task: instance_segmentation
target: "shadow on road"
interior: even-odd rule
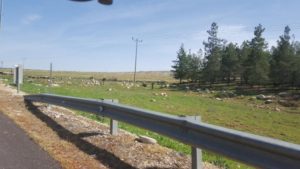
[[[109,168],[116,169],[135,169],[135,167],[133,167],[127,163],[126,163],[113,154],[90,143],[82,139],[82,137],[88,136],[90,134],[84,133],[74,134],[59,124],[51,118],[42,112],[34,105],[30,102],[29,101],[25,101],[25,102],[27,109],[31,112],[38,118],[44,122],[58,134],[60,138],[72,143],[75,145],[82,151],[89,155],[93,155],[96,156],[96,159]]]

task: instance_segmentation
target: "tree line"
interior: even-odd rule
[[[300,42],[295,41],[291,38],[289,26],[286,26],[282,35],[280,36],[276,46],[269,49],[263,34],[266,29],[260,24],[254,28],[254,37],[250,40],[244,41],[240,46],[231,42],[229,43],[225,40],[218,37],[218,25],[214,22],[208,32],[208,40],[203,42],[204,48],[204,53],[201,49],[196,53],[186,52],[183,43],[177,53],[177,59],[173,61],[172,70],[174,77],[182,83],[184,81],[210,84],[219,83],[234,83],[232,82],[248,85],[261,85],[272,84],[276,86],[300,86]]]

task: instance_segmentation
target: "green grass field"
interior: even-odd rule
[[[161,88],[157,86],[152,90],[150,86],[144,87],[134,87],[128,88],[120,82],[107,82],[103,85],[95,85],[85,86],[83,81],[70,79],[57,81],[60,85],[49,89],[47,86],[47,80],[28,80],[28,78],[22,86],[22,90],[29,93],[45,93],[49,92],[57,94],[88,98],[118,99],[120,103],[137,107],[177,115],[200,115],[204,122],[251,133],[266,136],[300,144],[300,112],[299,108],[290,108],[282,107],[274,103],[265,105],[263,101],[254,100],[250,101],[249,98],[252,96],[242,96],[229,99],[225,99],[222,101],[215,100],[214,94],[209,94],[196,92],[175,90],[166,88]],[[190,153],[190,147],[155,133],[140,129],[127,124],[121,123],[121,128],[136,134],[148,135],[158,140],[159,144],[176,150],[188,154]],[[204,160],[225,168],[248,168],[248,167],[216,155],[204,151]],[[79,114],[100,121],[107,122],[107,119],[103,119],[94,115],[82,112],[76,112]],[[167,93],[167,97],[161,95],[162,92]],[[280,111],[276,111],[279,107]]]

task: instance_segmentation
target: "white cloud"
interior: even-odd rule
[[[31,15],[27,15],[24,19],[23,17],[22,23],[24,24],[28,24],[26,25],[32,24],[32,23],[37,21],[41,19],[43,17],[41,15],[35,14],[29,14]]]
[[[226,42],[231,42],[239,44],[246,40],[251,40],[253,36],[253,31],[249,29],[250,28],[243,25],[219,25],[218,37],[224,39],[228,41]],[[201,30],[193,35],[193,39],[202,41],[206,41],[208,36],[207,31],[208,30]]]
[[[226,24],[228,25],[219,25],[218,36],[218,37],[226,40],[227,44],[231,42],[240,45],[245,41],[247,40],[251,41],[251,40],[254,36],[254,25],[253,27],[236,24],[234,25]],[[192,49],[196,51],[197,48],[193,49],[193,43],[207,41],[208,35],[207,31],[209,28],[209,26],[206,30],[202,30],[194,33],[190,41],[194,42],[189,45],[192,46]],[[274,31],[272,32],[265,31],[263,35],[268,45],[269,50],[272,46],[277,46],[278,35],[275,33],[274,35]]]
[[[226,39],[229,43],[230,42],[241,44],[241,43],[246,40],[250,40],[253,36],[253,31],[251,30],[247,27],[243,25],[220,25],[219,28],[219,37]]]

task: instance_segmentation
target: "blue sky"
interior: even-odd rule
[[[278,38],[282,33],[285,25],[289,25],[296,40],[300,40],[300,14],[299,9],[300,1],[296,0],[168,0],[115,0],[112,6],[99,5],[96,1],[81,3],[64,0],[3,0],[4,4],[2,27],[0,33],[0,61],[3,61],[5,68],[20,63],[25,63],[25,68],[47,69],[52,61],[55,70],[98,71],[107,72],[130,71],[134,69],[134,59],[135,45],[131,38],[136,37],[143,40],[139,47],[137,71],[160,70],[171,70],[172,60],[176,59],[176,53],[182,42],[186,48],[194,52],[203,47],[202,42],[207,39],[207,32],[212,22],[217,22],[219,26],[219,37],[238,43],[253,37],[253,28],[260,23],[266,28],[264,35],[270,46],[275,45]]]

